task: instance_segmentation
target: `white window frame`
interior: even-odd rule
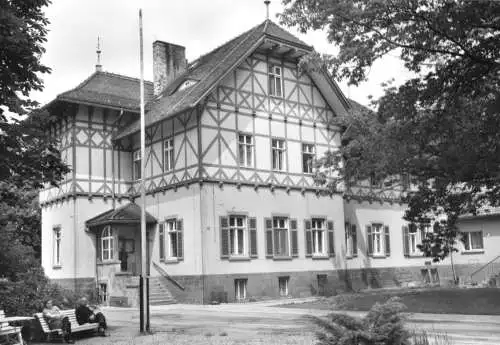
[[[484,237],[482,240],[482,248],[472,248],[472,238],[471,233],[479,233],[480,236],[483,237],[483,231],[481,230],[476,230],[472,231],[463,231],[461,235],[465,237],[465,242],[462,242],[464,252],[471,253],[477,252],[481,253],[484,252]],[[468,245],[469,249],[466,249]]]
[[[234,280],[235,292],[235,300],[238,301],[242,301],[246,300],[247,296],[247,279],[236,279]]]
[[[278,277],[278,283],[279,293],[281,297],[284,297],[289,296],[289,278],[288,276],[286,277]]]
[[[164,227],[166,244],[165,247],[166,251],[165,252],[165,256],[167,260],[169,259],[174,260],[178,258],[178,240],[177,236],[178,232],[177,227],[177,218],[170,218],[165,220]],[[171,239],[175,236],[175,248],[173,245],[174,241]]]
[[[282,67],[278,65],[274,64],[270,64],[268,70],[268,78],[269,96],[278,97],[282,98],[283,96],[283,77],[282,79],[283,72]]]
[[[54,226],[53,229],[53,241],[54,239],[53,246],[53,266],[58,267],[62,266],[61,265],[61,251],[62,245],[61,247],[62,238],[62,234],[61,227],[59,226]]]
[[[283,171],[285,170],[286,152],[285,140],[283,139],[273,138],[275,139],[271,139],[272,155],[272,169],[275,170],[279,171]]]
[[[386,255],[385,250],[385,235],[384,224],[380,223],[373,223],[371,224],[372,232],[372,240],[373,256],[384,256]],[[378,241],[377,243],[376,237],[378,237]],[[376,243],[379,247],[377,248]],[[374,230],[377,229],[377,231]]]
[[[164,152],[164,158],[163,171],[165,172],[172,171],[174,168],[174,141],[173,137],[168,139],[164,140],[164,148],[163,146]]]
[[[273,253],[275,257],[291,257],[291,240],[290,225],[290,221],[288,217],[276,216],[272,217],[273,227]],[[281,241],[277,246],[275,242],[277,237],[280,242],[282,237],[276,235],[276,231],[282,232],[286,232],[286,237],[287,253],[277,253],[275,248],[281,248]],[[280,221],[283,221],[283,227],[281,226]]]
[[[314,170],[313,168],[313,164],[315,157],[315,146],[314,144],[306,143],[302,143],[302,172],[306,174],[312,174]],[[307,156],[310,159],[307,159],[307,165],[305,160]]]
[[[228,232],[229,237],[228,241],[229,247],[229,257],[248,257],[248,217],[241,215],[229,215],[228,219],[229,223]],[[242,247],[239,246],[240,235],[241,233]],[[238,220],[241,220],[241,225],[238,225]]]
[[[252,135],[243,133],[238,133],[238,147],[239,161],[239,165],[245,167],[253,167],[254,155],[254,140]]]
[[[109,261],[114,259],[115,253],[114,254],[115,249],[114,248],[115,240],[113,232],[111,226],[107,225],[109,226],[104,227],[101,233],[101,260],[104,261]],[[108,245],[106,250],[104,244],[107,243]],[[107,253],[107,258],[105,258],[105,253]]]
[[[142,169],[141,156],[141,151],[140,149],[133,152],[133,180],[140,180],[141,178]]]
[[[422,239],[421,236],[421,231],[415,226],[409,226],[408,229],[408,252],[410,256],[418,256],[422,255],[422,251],[418,248],[418,244],[421,244]]]
[[[326,219],[322,218],[311,218],[311,226],[312,248],[312,256],[323,256],[327,255],[326,246]]]
[[[351,258],[354,256],[353,249],[354,243],[353,245],[352,227],[350,223],[348,222],[345,223],[346,243],[346,256],[350,258]]]

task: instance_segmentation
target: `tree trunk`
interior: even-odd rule
[[[454,266],[453,257],[453,248],[451,248],[450,253],[451,269],[452,267],[453,281],[454,285],[458,285],[456,284],[458,283],[456,274]]]

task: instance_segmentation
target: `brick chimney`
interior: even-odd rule
[[[154,79],[154,94],[155,96],[161,93],[173,80],[186,71],[187,65],[187,61],[185,57],[185,47],[178,45],[161,41],[155,41],[153,44],[153,57]]]

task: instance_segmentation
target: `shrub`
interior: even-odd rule
[[[50,282],[44,274],[42,267],[32,267],[26,271],[18,274],[15,281],[8,281],[0,283],[0,309],[3,309],[7,315],[31,315],[42,310],[45,302],[50,299],[57,305],[63,308],[74,308],[78,297],[71,291],[63,289],[57,285]]]
[[[320,328],[316,335],[318,341],[317,345],[409,345],[411,335],[404,325],[406,319],[402,312],[407,308],[396,298],[392,298],[383,304],[376,303],[364,318],[358,318],[343,314],[332,313],[328,315],[326,319],[315,317],[310,317],[314,324]]]

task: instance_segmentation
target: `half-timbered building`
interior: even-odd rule
[[[136,305],[141,264],[139,188],[141,178],[146,181],[147,241],[147,272],[151,277],[152,301],[160,303],[175,300],[184,302],[237,301],[285,296],[306,296],[331,293],[352,286],[378,286],[419,279],[425,260],[415,247],[419,235],[405,225],[402,219],[402,206],[395,201],[403,187],[381,188],[362,184],[353,189],[358,197],[346,201],[341,194],[323,194],[312,178],[314,158],[340,146],[340,130],[331,124],[331,118],[349,113],[351,104],[328,74],[320,69],[299,69],[298,60],[314,49],[271,21],[267,20],[194,61],[187,63],[184,46],[158,41],[153,44],[154,83],[146,82],[146,156],[141,158],[139,134],[139,80],[106,72],[100,68],[77,87],[58,96],[44,108],[59,119],[51,134],[60,139],[62,158],[73,168],[58,188],[48,188],[39,193],[42,206],[42,263],[48,276],[63,285],[83,292],[98,288],[103,301],[115,304]],[[385,202],[368,202],[373,191],[387,193]],[[146,165],[146,176],[141,176],[141,159]]]

